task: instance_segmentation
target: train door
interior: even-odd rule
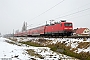
[[[59,34],[60,36],[64,36],[63,32],[64,34],[64,32],[63,28],[64,30],[64,24],[61,22],[59,25]]]
[[[62,33],[63,29],[63,24],[61,22],[59,26],[61,26],[59,28],[59,32]]]

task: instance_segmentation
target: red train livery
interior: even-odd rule
[[[54,35],[67,36],[71,36],[73,32],[73,26],[72,22],[61,21],[60,23],[56,23],[48,25],[41,26],[39,27],[33,28],[23,32],[16,33],[15,36],[47,36],[52,35],[50,36]]]

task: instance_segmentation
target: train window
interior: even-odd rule
[[[65,23],[64,26],[72,26],[72,23]]]

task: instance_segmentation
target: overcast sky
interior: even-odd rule
[[[53,20],[58,21],[63,20],[63,19],[68,21],[73,22],[74,28],[81,27],[85,27],[90,28],[90,0],[0,0],[0,32],[3,34],[12,33],[14,28],[14,30],[20,29],[18,30],[21,31],[22,26],[25,20],[26,23],[27,21],[27,25],[29,25],[28,29],[32,27],[35,27],[40,25],[44,25],[46,21],[49,23],[49,20]]]

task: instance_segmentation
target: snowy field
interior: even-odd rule
[[[14,44],[10,44],[5,41],[11,41],[11,40],[4,38],[0,37],[0,60],[6,60],[4,59],[9,60],[60,60],[60,59],[64,60],[64,58],[69,58],[69,60],[72,60],[73,58],[74,57],[69,57],[69,56],[57,53],[54,52],[49,49],[51,48],[45,47],[36,47],[23,45],[19,46]],[[35,53],[36,53],[44,57],[43,59],[39,58],[40,57],[32,56],[28,55],[26,50],[28,49],[31,49],[35,51]],[[58,40],[53,40],[52,38],[54,44],[55,43],[60,40],[56,39]],[[28,40],[33,39],[31,38],[27,39],[25,39]],[[18,39],[19,41],[21,40],[19,39]],[[18,44],[17,41],[16,43]],[[72,47],[74,47],[73,45]],[[76,60],[78,60],[77,58]],[[89,51],[90,51],[90,50],[89,49]],[[25,41],[25,40],[24,40],[24,41]]]
[[[24,60],[28,59],[29,55],[26,54],[24,49],[26,48],[24,47],[22,47],[15,45],[10,44],[4,41],[9,39],[4,38],[0,38],[0,59],[8,58],[12,58],[14,60],[21,60],[19,59]]]
[[[86,39],[86,41],[84,41],[83,39],[74,39],[74,38],[41,38],[41,39],[51,40],[51,42],[48,43],[47,44],[55,44],[59,42],[63,43],[64,42],[66,44],[66,46],[71,46],[71,49],[73,49],[73,48],[77,48],[77,50],[73,52],[80,53],[80,52],[89,52],[90,53],[90,39]],[[33,40],[34,42],[37,42],[35,41],[36,40],[40,39],[40,38],[22,38],[20,37],[20,38],[17,38],[18,41],[30,41],[30,40]],[[88,42],[89,44],[83,48],[77,48],[78,45],[79,45],[79,43],[85,43],[85,42]],[[46,44],[46,43],[45,43]],[[88,47],[87,46],[88,46]],[[86,47],[87,47],[87,48]]]

